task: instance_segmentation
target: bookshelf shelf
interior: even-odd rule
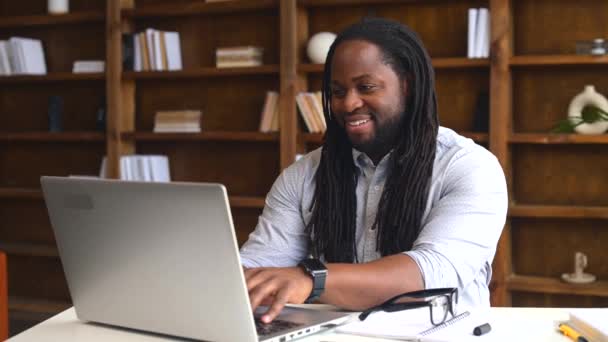
[[[599,281],[589,284],[571,284],[563,282],[557,279],[546,277],[527,276],[519,275],[511,275],[507,281],[507,286],[510,290],[515,291],[545,293],[571,295],[582,295],[608,297],[608,281]]]
[[[66,24],[97,23],[101,23],[105,21],[105,16],[104,12],[96,11],[81,12],[77,12],[60,15],[43,15],[21,16],[15,16],[0,18],[0,28],[12,28],[36,26],[61,25]]]
[[[166,133],[144,132],[126,132],[122,134],[122,139],[141,141],[230,141],[253,142],[278,142],[279,138],[278,133],[243,132],[239,132],[235,131],[231,132],[227,131],[208,131],[210,132],[194,133]]]
[[[161,17],[188,16],[209,14],[228,13],[243,12],[255,10],[279,8],[279,0],[249,0],[247,1],[232,1],[209,3],[202,2],[186,4],[179,6],[157,6],[140,9],[126,9],[121,12],[121,15],[126,18],[140,18]]]
[[[608,64],[608,56],[575,55],[522,55],[518,56],[513,56],[508,63],[512,66],[552,66],[575,65],[597,65],[595,64],[603,65]]]
[[[509,140],[510,143],[521,144],[608,144],[608,135],[592,135],[570,134],[554,134],[532,133],[518,133],[516,134],[512,134]]]
[[[509,211],[509,217],[516,217],[547,218],[569,218],[573,219],[577,218],[588,219],[608,219],[608,207],[592,206],[577,206],[543,205],[529,205],[515,204],[510,206]]]
[[[265,66],[253,67],[231,68],[216,68],[212,67],[178,71],[156,71],[134,72],[127,72],[123,73],[123,80],[129,80],[154,79],[182,79],[208,77],[234,76],[249,75],[279,74],[279,65],[263,65]]]
[[[352,5],[371,5],[392,4],[413,3],[420,2],[424,2],[424,0],[298,0],[298,5],[306,7],[318,7],[329,6]]]
[[[105,134],[100,132],[25,132],[16,132],[4,133],[0,132],[0,143],[15,142],[93,142],[105,142]]]
[[[5,76],[0,76],[0,83],[21,83],[44,82],[52,82],[75,81],[101,81],[105,80],[105,74],[101,73],[83,73],[61,72],[54,72],[43,75],[27,75]]]
[[[8,300],[8,304],[9,310],[14,311],[19,311],[31,313],[48,314],[55,314],[64,310],[72,306],[72,304],[68,302],[45,300],[20,297],[13,296],[9,296]]]
[[[436,69],[445,69],[468,68],[481,68],[490,66],[489,59],[479,59],[457,58],[434,58],[432,61],[433,67]],[[298,64],[298,71],[304,73],[319,73],[323,72],[324,68],[324,64]]]
[[[265,197],[256,197],[234,196],[230,196],[229,199],[231,206],[238,208],[253,208],[262,209],[265,204]]]
[[[57,248],[55,245],[51,245],[28,243],[6,242],[0,242],[0,250],[6,252],[6,254],[11,255],[32,256],[39,257],[57,257],[59,256]]]
[[[488,133],[470,132],[466,131],[458,132],[458,133],[473,140],[478,143],[485,143],[489,142],[489,137]],[[308,143],[321,144],[323,141],[323,134],[319,133],[301,133],[300,138],[301,142]]]
[[[43,198],[42,191],[38,189],[16,188],[0,188],[0,199],[29,199],[40,200]]]

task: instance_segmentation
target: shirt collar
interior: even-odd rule
[[[375,168],[380,166],[384,167],[388,160],[391,154],[393,153],[394,149],[391,149],[381,160],[378,165],[374,165],[371,159],[364,153],[352,147],[352,155],[354,163],[359,169],[364,169],[369,166],[370,167]]]

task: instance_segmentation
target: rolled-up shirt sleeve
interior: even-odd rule
[[[274,183],[266,198],[265,206],[254,231],[249,235],[249,239],[240,249],[241,261],[244,267],[283,267],[294,266],[306,256],[308,241],[305,231],[305,226],[301,208],[303,187],[307,173],[305,169],[309,163],[304,161],[294,164],[284,170]]]
[[[425,288],[456,287],[463,290],[476,280],[481,272],[486,272],[488,283],[491,276],[491,263],[496,250],[497,243],[505,223],[508,200],[506,184],[503,170],[495,157],[485,150],[480,154],[479,150],[474,152],[469,151],[460,156],[454,158],[446,169],[444,181],[441,185],[439,200],[433,204],[423,224],[422,230],[411,251],[406,252],[418,265],[422,274]]]

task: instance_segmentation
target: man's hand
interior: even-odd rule
[[[306,300],[312,291],[313,283],[312,278],[299,267],[290,267],[286,268],[253,268],[244,270],[252,309],[253,311],[261,304],[270,305],[269,309],[260,319],[265,323],[270,323],[281,311],[286,303],[292,303],[301,304]]]

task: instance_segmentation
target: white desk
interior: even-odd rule
[[[492,325],[492,331],[486,335],[479,337],[472,335],[464,338],[461,336],[455,337],[454,341],[502,341],[571,342],[571,340],[559,334],[555,329],[555,321],[568,320],[568,309],[548,308],[491,308],[486,321]],[[113,341],[118,342],[136,342],[185,341],[182,339],[172,338],[95,324],[81,322],[76,318],[74,309],[71,308],[10,339],[9,342],[63,342],[76,341],[99,342]],[[355,342],[390,341],[386,340],[367,338],[350,335],[337,334],[330,331],[322,334],[314,335],[298,341],[305,342],[321,341],[334,342],[350,341]]]

